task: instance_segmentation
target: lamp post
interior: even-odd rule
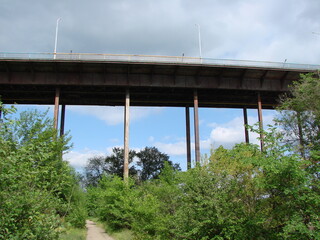
[[[57,47],[58,33],[59,22],[61,21],[61,18],[58,18],[56,22],[56,28],[55,39],[54,54],[54,59],[56,59],[56,53]]]
[[[196,25],[198,30],[198,34],[199,48],[200,59],[202,59],[202,53],[201,40],[201,36],[200,25],[198,24],[194,24]]]

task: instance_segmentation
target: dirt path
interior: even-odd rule
[[[87,233],[87,240],[114,240],[114,239],[107,235],[104,230],[96,225],[97,224],[89,220],[86,221]]]

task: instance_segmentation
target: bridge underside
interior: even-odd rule
[[[197,88],[200,107],[247,108],[257,108],[257,94],[260,93],[262,100],[263,108],[271,109],[278,104],[279,95],[288,91],[288,85],[299,78],[300,71],[284,69],[268,69],[248,67],[210,66],[184,64],[177,65],[171,64],[116,62],[97,62],[45,60],[0,60],[0,95],[4,103],[37,104],[53,104],[57,86],[60,90],[60,103],[67,105],[91,105],[124,106],[125,90],[130,89],[130,106],[171,106],[184,107],[193,105],[193,91]]]
[[[60,89],[60,104],[67,105],[92,105],[115,106],[123,106],[125,93],[127,88],[123,87],[89,86],[62,86]],[[180,107],[193,106],[193,89],[169,88],[130,87],[130,106],[167,106]],[[234,108],[257,108],[257,92],[244,90],[210,89],[198,89],[199,107]],[[1,97],[3,102],[9,104],[44,104],[49,105],[54,103],[54,98],[56,90],[56,86],[52,85],[47,86],[39,85],[6,85],[1,87]],[[279,92],[261,92],[261,96],[263,100],[263,108],[270,109],[277,105],[279,97]]]

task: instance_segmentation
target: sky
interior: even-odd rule
[[[54,52],[56,21],[60,18],[58,35],[57,52],[121,54],[136,54],[151,55],[199,57],[198,27],[200,25],[202,57],[219,59],[251,60],[311,64],[320,64],[320,0],[196,0],[93,0],[89,1],[83,0],[0,0],[0,52],[16,52],[27,53]],[[77,169],[81,170],[89,158],[96,155],[109,155],[114,147],[123,147],[123,107],[66,106],[66,128],[72,137],[73,147],[64,157]],[[140,150],[147,146],[155,146],[161,151],[168,154],[173,162],[180,163],[182,169],[186,169],[185,123],[185,110],[181,108],[170,108],[132,107],[130,111],[131,115],[130,130],[130,148]],[[222,145],[229,148],[235,144],[244,140],[242,109],[213,109],[201,108],[199,112],[200,128],[201,154],[209,153],[210,149]],[[263,110],[264,124],[271,124],[275,111]],[[18,106],[19,111],[32,108],[49,109],[53,117],[52,106]],[[249,110],[249,124],[257,123],[257,110]],[[251,135],[251,142],[258,143],[255,135]],[[194,138],[192,133],[192,144]]]

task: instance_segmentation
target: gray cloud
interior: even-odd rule
[[[266,1],[258,0],[236,0],[228,1],[206,0],[164,0],[160,1],[144,0],[98,0],[88,1],[70,0],[66,1],[36,0],[21,1],[17,0],[0,0],[0,37],[0,52],[53,52],[54,42],[56,19],[62,17],[59,28],[58,52],[76,52],[133,54],[174,55],[199,56],[196,22],[201,26],[203,57],[220,58],[228,58],[273,61],[282,61],[287,58],[289,62],[316,63],[320,62],[320,35],[315,35],[311,32],[320,32],[320,23],[319,19],[320,5],[318,0],[270,0]]]

